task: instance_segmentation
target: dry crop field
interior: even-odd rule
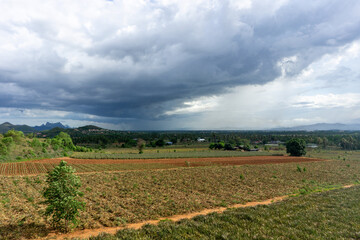
[[[63,160],[76,169],[78,173],[90,172],[113,171],[139,170],[150,169],[163,169],[181,167],[196,167],[214,165],[221,165],[270,164],[281,163],[304,162],[323,161],[322,159],[293,157],[285,156],[253,156],[251,157],[233,157],[211,158],[187,158],[165,159],[84,159],[64,158],[46,159],[23,162],[7,163],[0,163],[0,175],[33,175],[46,173]]]
[[[146,165],[161,164],[172,167],[168,169],[147,169],[140,171],[104,172],[86,173],[79,175],[83,184],[81,189],[84,193],[83,199],[86,203],[86,210],[81,213],[81,222],[77,229],[98,228],[123,225],[136,222],[198,211],[204,209],[269,199],[274,197],[291,194],[304,194],[321,189],[350,184],[358,183],[360,179],[360,159],[356,159],[350,153],[352,160],[310,161],[294,162],[271,164],[237,165],[224,160],[223,164],[214,164],[196,167],[186,167],[154,162],[159,160],[147,160],[153,163],[145,163],[144,159],[139,163],[124,163],[124,165],[133,165],[140,164],[139,169]],[[41,215],[45,207],[40,204],[42,200],[41,192],[45,185],[45,175],[41,174],[37,176],[0,176],[0,224],[1,239],[14,239],[44,237],[52,231]],[[88,161],[74,159],[72,164],[76,167],[76,161]],[[109,162],[102,165],[122,165]],[[56,164],[55,160],[51,160],[46,164]],[[135,160],[120,160],[125,162]],[[274,155],[273,158],[282,159]],[[259,161],[265,157],[258,157]],[[93,162],[91,166],[98,165]],[[296,158],[304,160],[308,158]]]

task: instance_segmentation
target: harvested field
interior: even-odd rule
[[[166,159],[84,159],[64,158],[60,158],[37,160],[27,162],[11,163],[6,163],[0,164],[0,175],[30,175],[46,173],[63,160],[76,169],[78,173],[88,172],[109,171],[123,171],[130,170],[153,169],[164,169],[180,167],[195,167],[213,165],[249,165],[266,164],[291,163],[326,161],[322,159],[300,157],[280,156],[251,156],[249,157],[232,157],[210,158],[188,158]]]
[[[145,225],[141,229],[137,230],[129,228],[119,231],[114,235],[103,233],[95,237],[89,238],[92,240],[146,239],[239,239],[247,240],[260,239],[359,239],[360,217],[359,199],[360,195],[359,186],[348,189],[342,189],[329,191],[298,197],[291,198],[266,206],[260,206],[248,208],[236,209],[230,209],[221,214],[215,213],[196,217],[190,220],[184,219],[178,222],[168,221],[161,221],[156,225]],[[84,235],[74,233],[67,236],[71,237],[76,237],[80,238],[88,236],[90,232],[84,232]],[[138,225],[129,225],[129,227],[138,227]],[[149,224],[155,224],[152,220]]]
[[[112,172],[100,172],[80,175],[82,185],[81,190],[84,194],[83,199],[86,203],[86,210],[81,213],[79,229],[88,229],[123,226],[127,224],[134,223],[176,215],[186,214],[203,210],[269,199],[280,196],[291,194],[306,194],[310,192],[350,184],[359,183],[360,161],[356,160],[336,160],[332,161],[324,161],[300,163],[229,166],[214,166],[181,168],[159,171],[152,170],[142,171]],[[18,239],[44,237],[52,230],[40,214],[44,209],[42,191],[46,184],[44,175],[39,176],[0,176],[0,221],[2,225],[0,229],[0,239]]]

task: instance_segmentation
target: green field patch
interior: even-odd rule
[[[221,157],[229,157],[252,156],[270,156],[276,153],[272,152],[243,152],[239,151],[205,150],[181,151],[176,151],[177,152],[172,151],[161,151],[157,152],[153,151],[145,151],[142,155],[134,152],[114,153],[83,153],[79,152],[71,154],[71,157],[75,158],[86,159],[151,159],[174,158],[190,158]],[[282,155],[286,152],[284,152],[279,155]]]

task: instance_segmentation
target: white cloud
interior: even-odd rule
[[[177,108],[173,110],[165,112],[165,115],[185,114],[196,113],[210,111],[216,107],[217,107],[217,98],[215,97],[204,97],[191,101],[185,102],[183,103],[184,107]]]
[[[339,107],[344,108],[350,108],[359,107],[360,105],[360,93],[334,94],[330,93],[325,95],[303,96],[298,97],[292,104],[292,106],[299,108],[339,108]]]
[[[272,82],[262,85],[254,85],[240,86],[229,90],[229,93],[217,96],[212,104],[213,108],[192,119],[191,123],[186,126],[193,129],[215,129],[234,129],[264,129],[282,126],[286,127],[323,122],[332,123],[338,122],[347,123],[357,122],[360,117],[360,83],[359,79],[360,73],[358,67],[360,63],[360,57],[359,41],[354,42],[339,48],[337,52],[325,56],[310,65],[299,74],[293,76],[284,74]],[[296,63],[296,57],[291,56],[281,61]]]

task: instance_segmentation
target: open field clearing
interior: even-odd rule
[[[166,159],[123,159],[119,160],[111,159],[83,159],[65,158],[49,159],[35,160],[27,162],[9,163],[4,163],[0,164],[0,175],[29,175],[46,173],[63,160],[64,160],[70,165],[75,168],[78,173],[90,172],[111,171],[142,170],[140,169],[163,169],[181,167],[195,167],[215,165],[224,165],[267,164],[283,163],[304,162],[323,161],[322,159],[293,157],[285,156],[254,156],[250,157],[238,157],[216,158],[188,158]]]
[[[360,161],[352,160],[336,160],[330,161],[277,164],[224,166],[208,166],[193,168],[182,168],[159,171],[153,170],[120,172],[92,173],[79,175],[83,184],[81,190],[85,193],[83,198],[86,203],[86,211],[81,213],[81,222],[78,229],[83,229],[122,226],[126,224],[175,215],[189,213],[212,208],[229,206],[234,204],[259,201],[290,194],[304,194],[314,191],[335,186],[340,186],[359,182],[360,176]],[[0,213],[0,230],[2,239],[10,239],[33,238],[37,236],[46,236],[51,230],[40,214],[44,210],[44,206],[39,204],[42,200],[41,192],[45,185],[45,175],[38,176],[0,176],[0,203],[2,211]]]
[[[306,157],[311,157],[324,159],[343,160],[343,161],[348,160],[360,160],[360,151],[356,150],[351,151],[351,150],[346,151],[342,150],[329,150],[315,149],[317,150],[308,151],[308,154],[307,152]]]
[[[167,148],[163,149],[146,149],[143,154],[139,154],[137,149],[113,149],[107,150],[103,153],[95,153],[77,152],[72,154],[72,158],[95,159],[148,159],[171,158],[194,158],[217,157],[230,157],[253,156],[268,156],[274,154],[285,154],[285,151],[275,151],[249,152],[233,151],[213,150],[209,150],[209,148],[180,148],[182,149],[174,148]]]
[[[234,209],[228,210],[222,214],[214,213],[209,215],[196,217],[190,220],[185,219],[178,222],[164,221],[157,225],[148,225],[139,230],[129,229],[118,231],[116,235],[102,234],[97,237],[91,237],[90,240],[105,239],[109,240],[126,239],[359,239],[360,235],[360,205],[359,201],[360,195],[360,189],[358,186],[347,189],[340,189],[293,198],[266,206],[259,206],[251,208]]]

